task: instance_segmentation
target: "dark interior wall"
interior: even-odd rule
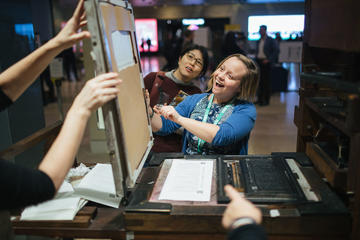
[[[2,0],[0,3],[0,32],[1,36],[0,41],[0,70],[1,72],[27,55],[35,49],[33,36],[23,36],[15,32],[15,24],[33,24],[33,29],[41,34],[48,39],[52,36],[52,22],[50,17],[49,1],[45,0]],[[41,86],[38,78],[18,100],[6,110],[0,113],[0,150],[1,150],[31,134],[45,126]],[[42,143],[34,148],[22,154],[14,160],[17,162],[29,166],[35,166],[43,156]]]
[[[54,22],[54,30],[55,34],[59,32],[61,28],[61,24],[63,21],[67,21],[72,15],[76,7],[77,3],[77,1],[69,0],[52,0],[52,10]]]
[[[31,0],[31,5],[32,19],[34,26],[34,33],[39,32],[41,41],[46,41],[50,39],[54,36],[53,16],[52,11],[52,4],[50,0]],[[40,13],[42,14],[37,14]]]

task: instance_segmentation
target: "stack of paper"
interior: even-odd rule
[[[47,201],[37,205],[28,207],[23,211],[21,215],[20,220],[73,220],[78,211],[87,203],[87,200],[81,198],[73,195],[74,191],[70,183],[64,182],[60,188],[57,194],[54,199]]]
[[[87,200],[89,200],[109,206],[118,208],[121,200],[121,198],[116,196],[115,185],[113,177],[112,168],[110,164],[97,164],[81,181],[75,188],[75,192],[71,184],[65,181],[60,188],[54,199],[45,202],[34,206],[27,207],[21,214],[21,220],[73,220],[78,211],[87,203]]]
[[[79,185],[75,187],[75,194],[83,198],[99,203],[116,208],[118,208],[121,200],[121,198],[116,195],[115,185],[113,177],[112,168],[111,164],[97,164],[81,181]]]

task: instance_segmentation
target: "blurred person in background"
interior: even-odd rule
[[[223,59],[230,55],[235,54],[239,54],[246,55],[244,50],[239,47],[237,41],[238,41],[237,37],[238,37],[236,33],[232,31],[229,31],[225,36],[224,43],[223,41],[222,51]]]
[[[163,56],[164,56],[166,60],[166,64],[165,65],[162,69],[164,71],[166,71],[174,69],[176,66],[176,57],[174,56],[175,52],[176,40],[171,31],[169,31],[168,33],[167,31],[166,38],[164,43],[163,52]]]
[[[249,54],[250,50],[250,48],[247,37],[244,32],[237,32],[237,44],[239,47],[244,52],[244,56],[245,55]]]
[[[278,58],[279,50],[276,40],[267,35],[267,25],[261,25],[259,31],[261,37],[256,46],[256,61],[259,66],[260,70],[260,78],[257,97],[258,96],[257,102],[260,106],[264,106],[269,105],[270,101],[271,93],[271,80],[270,75],[272,66],[276,62]]]

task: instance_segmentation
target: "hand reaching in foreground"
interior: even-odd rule
[[[242,217],[249,217],[255,220],[256,223],[260,224],[261,222],[262,215],[260,210],[253,204],[249,201],[244,198],[230,185],[226,185],[224,188],[225,191],[227,196],[229,197],[231,201],[227,207],[223,215],[222,222],[223,226],[227,229],[229,229],[234,221]]]
[[[75,111],[88,117],[90,116],[91,112],[95,110],[100,107],[107,102],[115,98],[119,92],[118,86],[120,85],[121,81],[118,77],[118,73],[105,73],[107,74],[102,74],[88,81],[81,91],[75,99],[71,109]]]

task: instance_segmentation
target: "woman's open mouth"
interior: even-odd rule
[[[188,72],[192,72],[194,70],[190,67],[186,66],[185,68]]]
[[[216,81],[215,84],[217,87],[224,87],[224,84],[223,84],[218,81]]]

